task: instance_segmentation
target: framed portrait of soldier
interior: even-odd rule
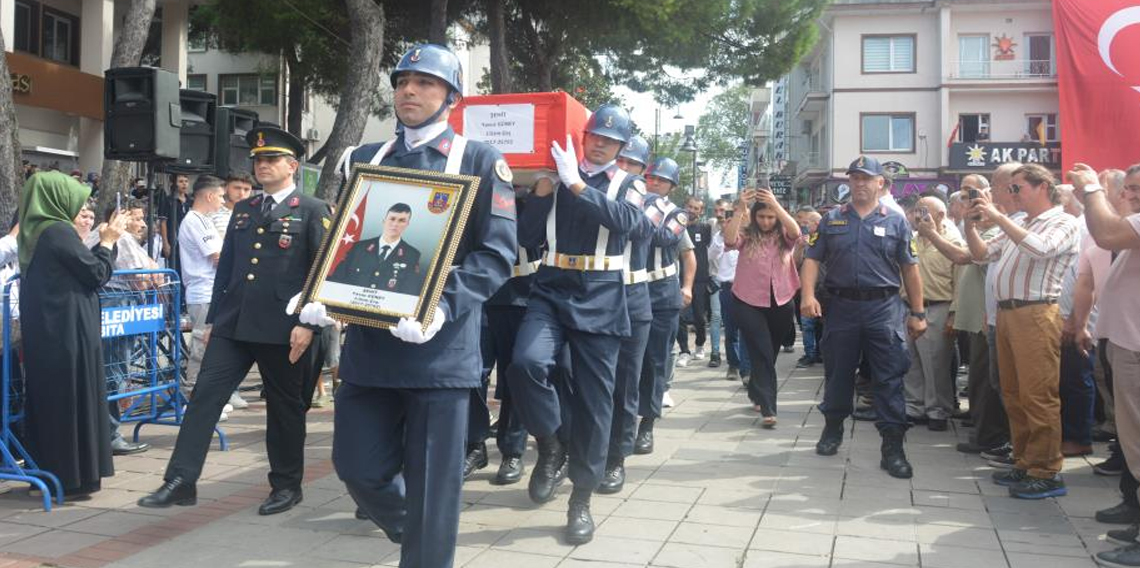
[[[361,164],[355,167],[337,205],[335,214],[305,285],[299,307],[311,302],[322,302],[330,316],[343,322],[384,328],[394,326],[403,317],[415,318],[426,328],[433,316],[470,213],[480,181],[479,177]]]

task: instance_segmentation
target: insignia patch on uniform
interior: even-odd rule
[[[680,235],[685,230],[687,223],[687,217],[685,213],[680,213],[670,218],[666,223],[666,227],[675,235]]]
[[[452,143],[450,139],[442,139],[437,147],[440,152],[446,155],[448,155],[450,151]]]
[[[298,207],[300,204],[300,198],[296,196],[293,196],[289,201],[288,205],[291,207]]]
[[[292,239],[292,235],[280,235],[278,243],[279,247],[283,249],[288,249],[291,245]]]
[[[445,212],[450,206],[450,202],[451,192],[445,191],[434,191],[428,203],[428,210],[434,214],[440,214]]]
[[[512,187],[505,187],[495,186],[492,193],[491,214],[515,221],[517,216],[515,195]]]
[[[848,221],[843,219],[834,219],[836,220],[831,220],[828,222],[828,226],[846,226],[848,223]]]
[[[330,227],[331,225],[331,220],[327,217],[322,217],[322,225],[327,231]]]
[[[495,168],[495,172],[499,179],[507,183],[511,183],[513,180],[513,174],[509,166],[504,159],[499,158],[496,162],[494,168]]]
[[[918,255],[917,241],[913,237],[910,239],[909,246],[911,255],[917,257]]]
[[[807,242],[808,246],[814,246],[818,240],[819,235],[818,231],[811,233],[808,237]]]
[[[649,219],[650,221],[655,227],[660,225],[666,213],[659,207],[659,202],[655,201],[645,208],[645,214]]]

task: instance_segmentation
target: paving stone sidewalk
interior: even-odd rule
[[[1090,467],[1107,453],[1099,444],[1096,458],[1065,460],[1068,497],[1038,501],[1016,501],[988,480],[992,470],[977,457],[956,453],[954,445],[968,437],[965,429],[936,433],[919,426],[908,433],[907,450],[917,472],[911,481],[891,479],[879,467],[879,439],[872,423],[850,423],[840,455],[826,459],[813,454],[824,421],[814,406],[821,393],[822,367],[794,370],[799,352],[780,355],[779,427],[763,431],[739,381],[725,381],[724,367],[710,370],[702,360],[678,371],[672,394],[677,404],[657,426],[655,454],[629,458],[627,488],[618,496],[596,496],[591,510],[599,527],[593,543],[574,547],[561,542],[569,483],[554,502],[535,507],[527,498],[525,482],[502,488],[490,484],[498,458],[491,443],[492,464],[466,483],[456,565],[468,568],[607,568],[647,566],[669,568],[917,566],[941,568],[1083,568],[1095,566],[1090,555],[1112,547],[1101,536],[1108,527],[1092,520],[1093,511],[1117,503],[1116,479],[1094,476]],[[199,507],[158,510],[137,508],[135,500],[158,486],[175,438],[170,427],[146,426],[141,435],[156,447],[144,454],[116,459],[117,473],[94,498],[44,513],[22,487],[12,486],[0,499],[0,568],[50,566],[73,568],[291,567],[340,568],[398,565],[399,551],[372,524],[354,519],[354,506],[331,467],[332,408],[310,413],[304,502],[289,513],[258,517],[256,507],[268,492],[263,434],[264,403],[233,413],[224,427],[232,443],[230,452],[211,451],[199,489]]]

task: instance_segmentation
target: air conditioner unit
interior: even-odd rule
[[[321,138],[320,131],[315,128],[309,128],[306,132],[305,140],[320,140]]]

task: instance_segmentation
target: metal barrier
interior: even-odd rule
[[[132,438],[137,443],[140,429],[146,424],[180,426],[186,401],[179,385],[186,371],[184,331],[188,331],[181,318],[181,287],[177,273],[170,269],[115,271],[111,280],[100,289],[102,350],[107,390],[108,410],[113,427],[120,423],[135,422]],[[5,285],[3,293],[3,366],[0,393],[3,397],[3,418],[0,422],[0,479],[29,482],[44,493],[44,509],[50,511],[52,494],[44,480],[53,486],[57,502],[63,503],[62,486],[55,476],[39,469],[18,438],[24,415],[24,377],[19,358],[22,346],[12,344],[13,330],[18,330],[18,319],[13,318],[14,287],[18,277]],[[222,450],[229,449],[225,434],[216,426]]]

